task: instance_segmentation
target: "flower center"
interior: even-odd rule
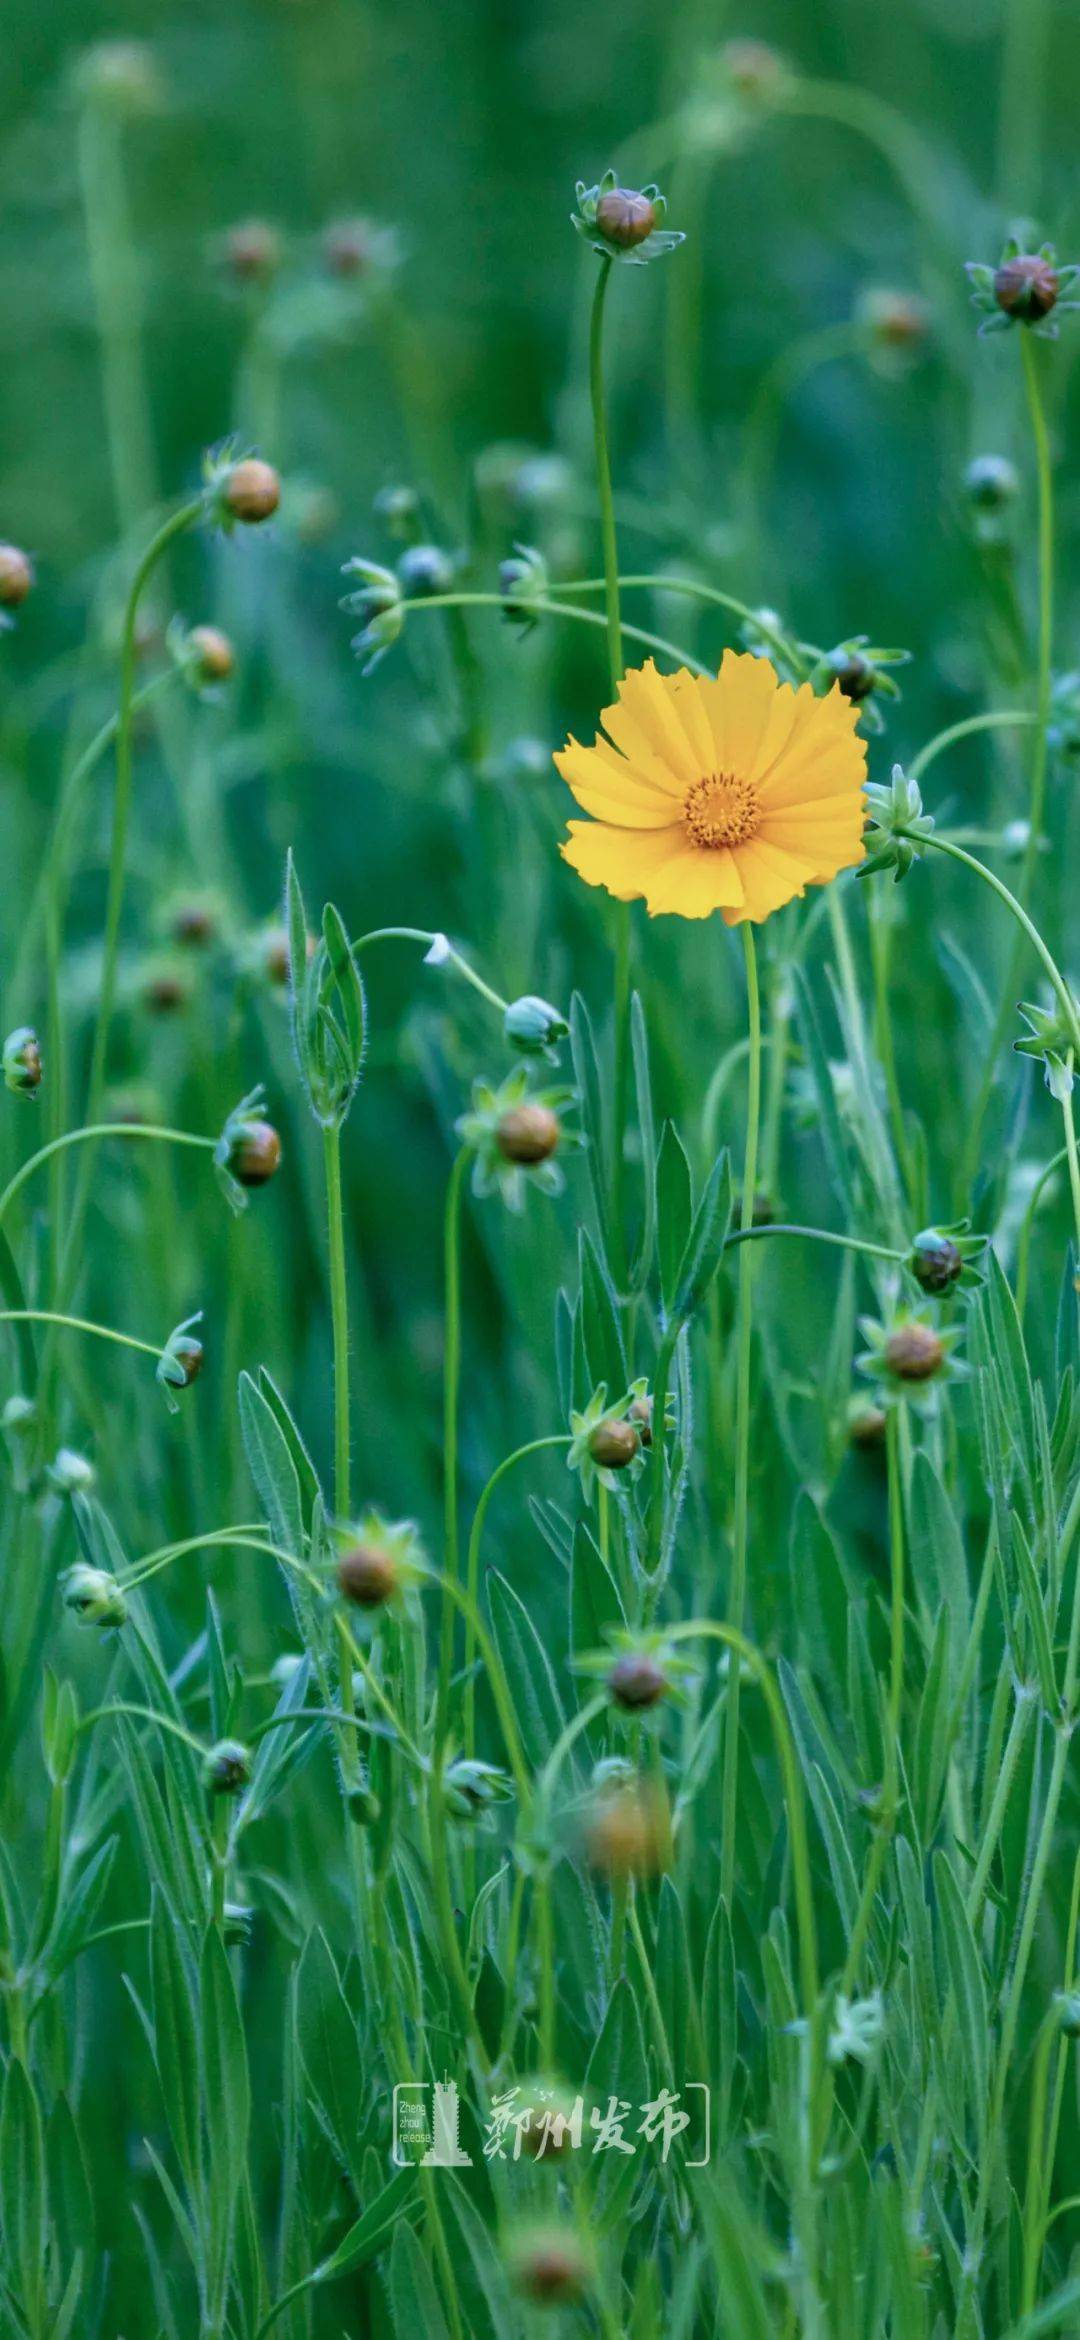
[[[760,805],[757,791],[752,782],[731,774],[724,773],[704,777],[693,785],[684,801],[683,818],[694,844],[707,848],[729,847],[743,843],[755,835],[760,821]]]

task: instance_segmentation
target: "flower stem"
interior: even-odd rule
[[[0,1223],[4,1219],[15,1196],[38,1167],[70,1146],[82,1143],[117,1138],[128,1140],[157,1141],[214,1151],[217,1140],[213,1138],[157,1125],[122,1122],[112,1122],[92,1125],[67,1132],[49,1142],[22,1163],[0,1195]]]
[[[498,1485],[512,1468],[539,1452],[567,1446],[571,1441],[567,1432],[542,1436],[520,1447],[503,1459],[490,1476],[477,1503],[469,1538],[466,1571],[467,1595],[473,1611],[478,1607],[481,1543],[488,1507]],[[466,1759],[471,1759],[475,1752],[475,1686],[473,1674],[476,1640],[473,1619],[466,1613],[464,1670],[465,1676],[463,1741]]]
[[[739,1259],[735,1439],[735,1474],[732,1569],[728,1600],[729,1622],[736,1633],[742,1633],[746,1604],[751,1386],[752,1286],[752,1252],[748,1244]],[[761,1021],[756,951],[751,921],[741,922],[747,988],[749,1048],[747,1119],[739,1232],[747,1236],[753,1223],[761,1097]],[[723,1813],[721,1833],[721,1891],[730,1911],[734,1887],[738,1789],[740,1681],[738,1665],[732,1665],[729,1679],[723,1781]]]
[[[896,1821],[900,1771],[899,1756],[903,1688],[905,1603],[904,1584],[904,1524],[898,1412],[895,1405],[888,1410],[886,1431],[887,1453],[890,1576],[890,1679],[884,1738],[883,1812],[874,1834],[865,1880],[852,1932],[840,1988],[842,1995],[849,1998],[855,1985],[873,1913],[874,1902]]]
[[[458,1419],[461,1349],[461,1197],[471,1153],[462,1147],[453,1164],[447,1190],[444,1229],[445,1318],[444,1335],[444,1524],[443,1583],[434,1757],[438,1761],[447,1730],[454,1643],[454,1595],[450,1588],[459,1589],[460,1567],[458,1525]]]
[[[1038,719],[1032,712],[1020,710],[990,710],[956,722],[932,737],[915,756],[908,768],[909,777],[917,781],[939,755],[964,738],[988,731],[1004,728],[1022,728],[1034,724]]]
[[[347,1293],[340,1157],[340,1128],[336,1125],[324,1128],[323,1135],[333,1352],[334,1402],[334,1507],[339,1522],[348,1520],[351,1504],[350,1408]]]
[[[1026,392],[1035,451],[1038,494],[1038,602],[1039,620],[1034,749],[1030,787],[1029,818],[1030,828],[1022,875],[1022,900],[1029,902],[1037,859],[1044,811],[1052,680],[1051,669],[1053,626],[1053,502],[1050,452],[1036,348],[1029,332],[1022,330],[1020,336]]]
[[[897,1249],[838,1232],[790,1223],[770,1223],[761,1225],[742,1226],[726,1238],[725,1249],[750,1241],[771,1237],[801,1237],[836,1246],[875,1258],[901,1264],[906,1255]]]
[[[677,644],[646,630],[623,622],[621,626],[621,635],[702,676],[711,676],[714,670]],[[505,597],[497,592],[464,591],[456,594],[433,595],[413,600],[403,600],[400,607],[409,613],[428,612],[454,605],[489,608],[504,611],[506,607]],[[603,630],[607,629],[607,617],[602,612],[578,608],[567,602],[538,596],[529,607],[539,613],[569,619]]]
[[[613,504],[603,365],[603,332],[606,296],[613,263],[609,256],[600,260],[592,308],[589,353],[589,378],[605,584],[605,614],[611,687],[616,695],[624,673],[616,524]],[[615,1275],[620,1283],[625,1273],[623,1206],[625,1134],[628,1110],[630,1053],[629,1044],[631,923],[629,904],[621,903],[614,906],[614,973],[613,988],[614,1054],[611,1218],[616,1248]]]

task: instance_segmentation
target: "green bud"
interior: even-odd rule
[[[202,1783],[207,1793],[213,1795],[230,1795],[238,1793],[249,1781],[251,1760],[249,1750],[236,1739],[223,1739],[210,1748],[204,1758],[202,1766]]]
[[[504,1032],[508,1041],[523,1054],[541,1054],[553,1058],[558,1043],[568,1034],[569,1025],[559,1011],[538,996],[526,995],[508,1005],[504,1018]]]
[[[19,1027],[12,1031],[4,1041],[2,1055],[4,1078],[8,1089],[15,1093],[33,1095],[40,1086],[42,1078],[42,1063],[39,1043],[35,1032],[29,1027]]]
[[[96,1475],[93,1465],[88,1459],[71,1448],[64,1447],[59,1449],[46,1470],[47,1479],[57,1493],[64,1495],[87,1491],[94,1483]]]
[[[115,1578],[107,1571],[79,1562],[67,1570],[60,1580],[64,1605],[84,1623],[103,1629],[117,1629],[125,1623],[127,1615],[126,1600],[122,1589]]]

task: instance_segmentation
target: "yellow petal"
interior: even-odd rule
[[[823,701],[798,692],[793,724],[768,765],[763,765],[756,776],[763,809],[770,814],[784,808],[860,793],[865,783],[866,746],[854,733],[859,711],[835,687]]]
[[[779,706],[790,705],[794,696],[789,686],[781,686],[769,660],[727,650],[724,654],[718,678],[700,686],[713,734],[715,769],[743,778],[752,777],[761,753],[762,742]]]
[[[673,800],[630,766],[623,757],[615,755],[601,756],[596,749],[586,748],[571,737],[565,750],[554,755],[554,762],[583,810],[597,818],[625,828],[661,828],[671,824]]]
[[[683,849],[665,862],[663,869],[651,878],[645,889],[645,901],[650,915],[673,914],[689,919],[705,918],[718,909],[737,907],[743,901],[743,888],[734,855],[727,849],[703,849],[685,841]]]
[[[587,883],[604,887],[618,899],[627,900],[642,896],[650,879],[655,877],[671,857],[685,847],[685,832],[681,821],[664,830],[634,831],[597,822],[571,822],[566,840],[560,845],[561,854]]]
[[[604,709],[601,720],[609,738],[638,768],[662,785],[665,773],[668,792],[681,798],[702,775],[666,680],[660,676],[652,659],[641,668],[628,671],[619,686],[619,705]],[[680,679],[690,680],[684,669]]]

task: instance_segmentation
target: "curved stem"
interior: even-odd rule
[[[68,1147],[86,1142],[115,1138],[140,1141],[158,1141],[214,1151],[217,1142],[214,1138],[176,1130],[166,1126],[120,1122],[111,1122],[91,1125],[67,1132],[48,1143],[22,1163],[0,1195],[0,1222],[2,1222],[14,1197],[39,1166]]]
[[[906,1254],[893,1248],[832,1231],[794,1224],[771,1223],[761,1225],[742,1226],[726,1238],[725,1249],[747,1242],[772,1237],[803,1237],[902,1265]]]
[[[737,1633],[743,1632],[747,1569],[751,1384],[752,1294],[752,1252],[748,1246],[740,1256],[738,1284],[738,1341],[736,1371],[735,1476],[731,1579],[728,1598],[730,1624]],[[756,952],[751,921],[741,922],[747,990],[749,1049],[748,1102],[739,1231],[746,1237],[752,1227],[756,1183],[761,1090],[761,1021]],[[739,1715],[739,1668],[730,1668],[723,1774],[723,1809],[721,1833],[721,1891],[730,1911],[733,1905],[738,1807]]]
[[[441,958],[454,966],[463,977],[484,999],[501,1013],[505,1013],[509,1004],[478,974],[442,933],[403,926],[388,926],[372,930],[354,940],[351,946],[354,955],[373,943],[393,939],[409,940],[429,947],[440,945]]]
[[[113,1328],[61,1312],[26,1309],[0,1311],[0,1323],[7,1322],[12,1324],[38,1322],[87,1333],[129,1348],[159,1360],[162,1354],[161,1345],[150,1344]]]
[[[466,1581],[468,1598],[475,1612],[479,1598],[479,1572],[481,1541],[488,1508],[497,1486],[512,1468],[539,1452],[569,1445],[569,1433],[546,1435],[531,1441],[514,1451],[499,1464],[489,1478],[478,1500],[471,1527],[467,1554]],[[464,1671],[465,1677],[463,1741],[466,1759],[471,1759],[475,1752],[475,1684],[473,1678],[473,1665],[475,1653],[475,1633],[473,1623],[466,1614]]]
[[[1016,1301],[1018,1313],[1022,1319],[1025,1312],[1028,1286],[1031,1235],[1034,1217],[1042,1194],[1050,1178],[1062,1167],[1069,1163],[1070,1151],[1067,1144],[1055,1154],[1041,1172],[1034,1185],[1024,1213],[1017,1242]]]
[[[1032,712],[1019,710],[992,710],[956,722],[932,737],[915,756],[908,767],[909,777],[917,781],[935,760],[953,745],[967,737],[1001,728],[1020,728],[1033,725],[1039,719]]]
[[[697,580],[656,573],[619,573],[620,590],[647,589],[684,596],[724,610],[752,625],[757,635],[800,671],[805,671],[807,664],[804,647],[770,623],[767,617],[747,603],[728,593]],[[560,597],[604,592],[606,584],[603,578],[558,583]]]
[[[623,621],[621,625],[621,635],[675,662],[701,676],[711,676],[714,671],[676,643]],[[484,607],[504,611],[506,607],[505,596],[494,592],[473,591],[402,600],[401,608],[409,613],[430,611],[453,605]],[[539,613],[573,620],[606,631],[607,617],[601,612],[577,608],[566,602],[544,597],[530,602],[530,607]]]
[[[932,834],[917,842],[959,862],[981,878],[996,894],[1018,922],[1036,954],[1060,1004],[1076,1050],[1080,1057],[1080,1021],[1077,1004],[1042,937],[1022,904],[990,869],[963,848],[940,836]]]
[[[471,1157],[469,1148],[461,1148],[454,1162],[447,1188],[444,1227],[444,1286],[445,1294],[443,1427],[444,1443],[444,1563],[435,1736],[435,1751],[437,1764],[447,1731],[454,1642],[454,1619],[450,1586],[457,1587],[460,1571],[458,1529],[458,1415],[461,1351],[461,1204],[464,1179]]]

